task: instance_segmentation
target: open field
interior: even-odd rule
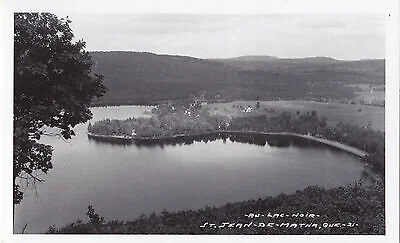
[[[357,90],[353,93],[357,96],[353,98],[353,101],[357,104],[368,104],[379,105],[377,106],[384,104],[385,98],[385,85],[383,84],[367,84],[362,83],[358,84],[353,84],[345,85],[351,88],[355,88]]]
[[[364,91],[358,91],[354,93],[357,95],[355,99],[354,99],[356,103],[360,103],[361,99],[362,100],[366,103],[375,104],[380,104],[384,102],[385,98],[385,92],[381,90],[376,90],[370,89],[372,90]]]
[[[237,101],[226,103],[214,103],[205,105],[205,109],[209,109],[212,114],[221,114],[231,116],[247,116],[264,114],[271,116],[278,114],[284,111],[294,114],[298,111],[302,114],[315,110],[319,117],[326,117],[328,125],[335,125],[340,121],[351,124],[361,126],[367,125],[371,122],[371,127],[375,130],[379,130],[384,131],[384,114],[385,110],[383,107],[379,107],[354,104],[323,103],[317,102],[295,100],[289,101],[260,101],[260,107],[256,109],[256,100],[252,101]],[[242,110],[249,106],[253,109],[249,112],[245,112]]]

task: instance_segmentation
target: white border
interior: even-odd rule
[[[88,0],[84,1],[80,0],[71,0],[67,1],[57,0],[38,0],[34,1],[20,0],[9,0],[11,9],[31,11],[41,11],[45,10],[50,11],[74,12],[121,13],[218,13],[386,13],[389,9],[393,10],[390,0],[339,0],[335,1],[323,0],[215,0],[217,1],[209,0],[198,1],[192,0],[170,0],[166,1],[160,0],[149,0],[145,1],[137,0],[124,0],[102,1]]]
[[[399,74],[399,5],[397,0],[300,0],[272,0],[268,1],[256,0],[237,1],[221,0],[200,0],[196,1],[182,0],[140,0],[87,1],[77,0],[62,1],[48,0],[37,0],[33,1],[25,0],[0,0],[0,71],[1,112],[2,116],[1,123],[2,134],[1,138],[2,160],[0,164],[1,193],[8,197],[2,197],[0,237],[1,242],[52,242],[56,240],[63,242],[68,242],[72,240],[87,240],[99,242],[106,242],[117,239],[125,242],[135,240],[153,242],[175,242],[225,240],[240,242],[244,240],[258,241],[265,240],[284,242],[300,241],[315,242],[327,241],[338,242],[398,242],[399,232]],[[386,145],[386,236],[268,236],[263,235],[253,236],[173,236],[143,235],[111,236],[99,235],[87,236],[21,235],[12,235],[12,187],[8,186],[11,179],[12,163],[12,117],[13,109],[12,105],[13,83],[13,42],[12,37],[13,29],[12,20],[14,11],[43,11],[56,13],[65,12],[129,13],[356,13],[379,13],[392,16],[387,18],[386,47],[386,109],[385,113]]]

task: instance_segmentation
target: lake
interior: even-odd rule
[[[73,139],[65,141],[57,137],[42,137],[41,142],[54,146],[53,159],[53,168],[45,178],[45,182],[28,187],[21,205],[16,205],[14,233],[20,233],[26,223],[26,233],[44,233],[50,225],[62,226],[78,219],[87,220],[86,214],[88,205],[92,204],[97,212],[107,220],[132,220],[141,215],[153,212],[160,212],[164,209],[171,211],[201,208],[207,206],[221,206],[226,203],[277,195],[281,193],[292,193],[311,185],[317,185],[329,188],[356,182],[362,177],[363,165],[358,158],[347,153],[321,145],[290,143],[285,146],[277,146],[268,144],[264,146],[221,139],[207,142],[195,141],[189,144],[165,144],[158,146],[121,145],[94,141],[87,137],[87,123],[76,127],[75,131],[77,135]],[[151,107],[139,106],[120,106],[118,107],[100,107],[92,108],[94,116],[91,122],[105,118],[124,119],[131,117],[147,116]]]

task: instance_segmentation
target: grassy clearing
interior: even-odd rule
[[[353,98],[353,101],[358,104],[374,104],[379,106],[380,105],[384,104],[385,100],[385,85],[381,84],[352,84],[346,86],[356,89],[355,93],[356,97]]]
[[[260,101],[260,107],[254,110],[257,101],[235,101],[227,103],[215,103],[206,105],[205,108],[210,110],[211,114],[216,114],[225,115],[233,117],[238,117],[258,115],[264,114],[270,116],[274,116],[279,114],[284,111],[294,114],[298,111],[302,114],[313,110],[317,111],[318,116],[327,118],[328,125],[333,126],[341,121],[350,124],[360,126],[364,126],[371,122],[371,127],[375,130],[379,130],[384,131],[384,115],[385,109],[381,107],[376,107],[374,106],[331,103],[326,103],[306,101],[300,101],[294,100],[292,101]],[[240,108],[240,106],[245,107],[251,106],[253,109],[251,112],[243,112]]]

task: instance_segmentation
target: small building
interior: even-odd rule
[[[244,108],[243,112],[247,112],[246,113],[252,112],[253,108],[250,106],[246,106],[248,107]]]

